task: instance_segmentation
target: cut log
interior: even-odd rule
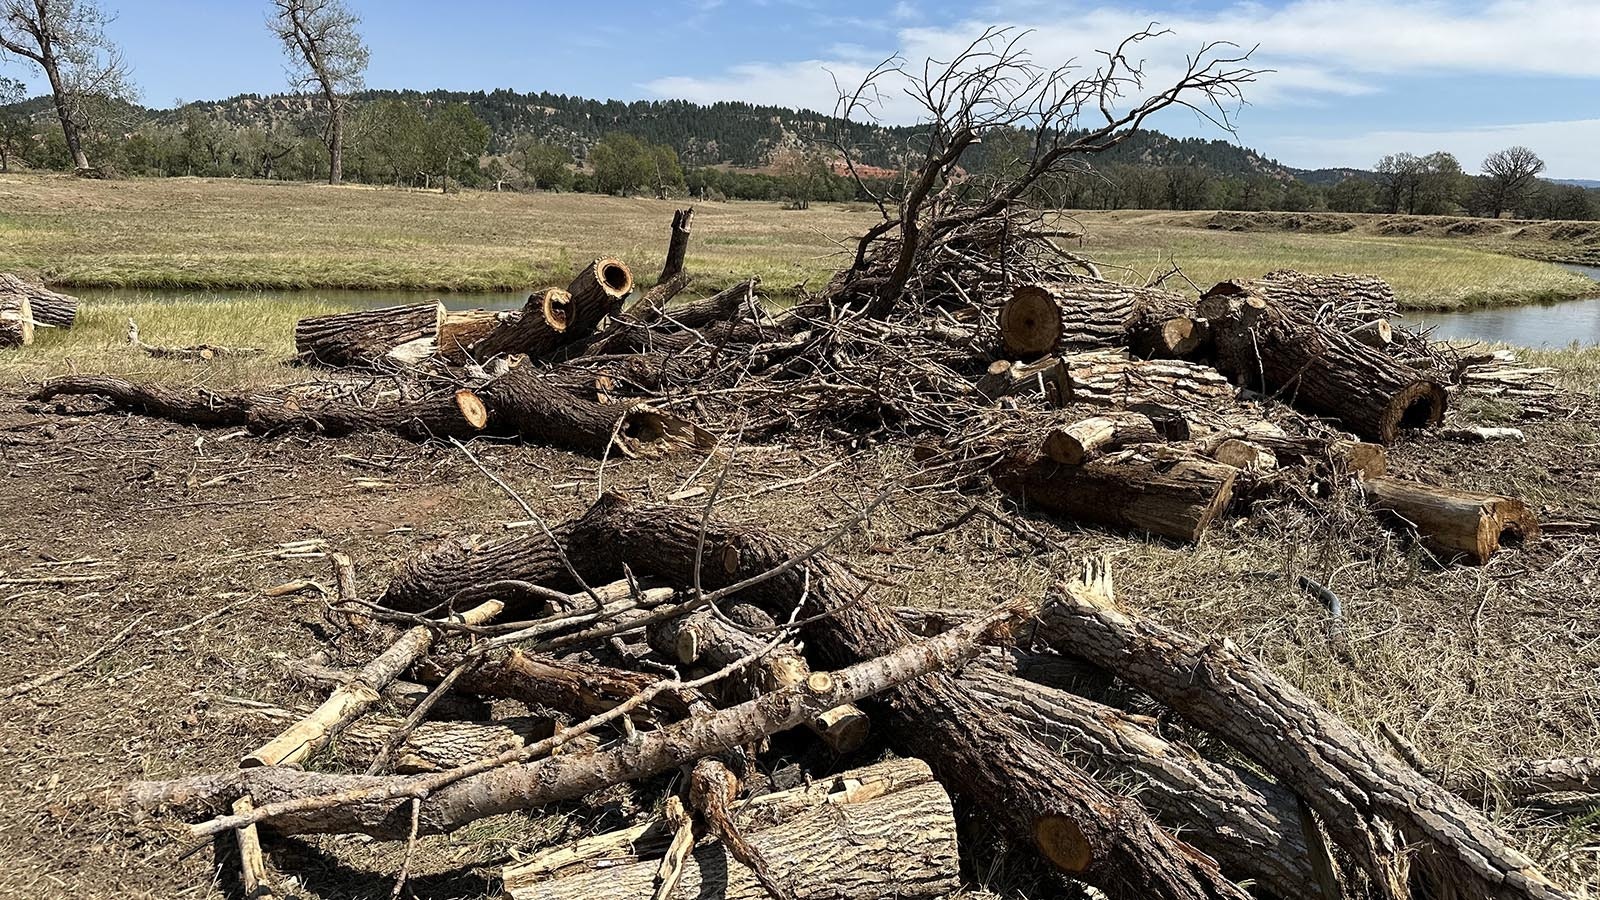
[[[1377,319],[1349,330],[1348,334],[1361,343],[1380,350],[1392,344],[1394,339],[1392,327],[1388,319]]]
[[[1192,750],[1166,741],[1150,730],[1153,722],[1064,691],[971,665],[958,680],[981,699],[1025,725],[1031,733],[1060,744],[1064,752],[1114,779],[1135,784],[1139,799],[1162,824],[1184,835],[1196,848],[1218,860],[1225,872],[1238,879],[1255,879],[1277,898],[1299,898],[1315,878],[1295,796],[1282,788],[1251,773],[1206,760]]]
[[[436,341],[437,353],[450,362],[461,364],[472,358],[470,348],[487,338],[506,320],[517,315],[514,311],[500,312],[477,309],[461,311],[449,311],[440,326]]]
[[[30,297],[25,293],[0,289],[0,348],[26,346],[32,344],[34,337],[34,321],[32,317]]]
[[[1070,388],[1069,396],[1072,401],[1125,408],[1153,404],[1180,410],[1207,410],[1232,407],[1236,404],[1237,390],[1224,376],[1211,366],[1180,360],[1138,360],[1116,350],[1071,354],[1062,358]]]
[[[764,646],[770,638],[740,631],[707,610],[670,620],[648,631],[650,642],[657,651],[686,665],[703,660],[716,667],[729,665]],[[824,712],[807,726],[837,753],[844,754],[859,748],[869,735],[870,721],[866,714],[852,704]],[[738,698],[744,700],[760,693],[803,683],[812,673],[805,659],[792,645],[781,645],[765,655],[753,668],[759,676],[751,691]],[[761,625],[769,628],[776,623],[769,617]]]
[[[35,325],[55,328],[70,329],[75,322],[80,302],[76,297],[58,293],[12,274],[0,273],[0,295],[8,293],[21,293],[29,298],[30,316]]]
[[[1046,402],[1054,406],[1062,406],[1072,397],[1072,389],[1069,370],[1058,357],[1048,356],[1033,362],[1016,362],[1001,360],[992,363],[976,384],[977,392],[991,401],[1023,392],[1042,394]]]
[[[686,254],[691,234],[691,225],[694,212],[693,207],[675,211],[672,221],[668,248],[662,271],[658,277],[657,283],[668,282],[683,272]]]
[[[1331,836],[1369,876],[1382,897],[1412,898],[1407,871],[1414,853],[1425,884],[1420,897],[1563,898],[1568,896],[1542,875],[1532,861],[1513,848],[1503,834],[1467,804],[1365,738],[1261,664],[1242,655],[1225,642],[1199,639],[1114,610],[1108,576],[1095,589],[1065,588],[1063,602],[1046,609],[1034,636],[1060,651],[1104,667],[1249,756],[1314,809]]]
[[[1278,461],[1273,452],[1258,442],[1240,438],[1229,438],[1217,444],[1210,454],[1214,459],[1223,464],[1245,472],[1260,473],[1270,472],[1278,469]]]
[[[445,306],[437,302],[432,302],[310,317],[297,321],[294,332],[295,350],[301,361],[332,367],[355,367],[379,364],[397,347],[418,339],[435,337],[446,316]]]
[[[857,771],[837,775],[813,786],[755,798],[737,806],[733,820],[752,848],[768,861],[771,875],[795,900],[834,900],[838,898],[933,900],[958,891],[960,884],[954,813],[947,793],[930,778]],[[646,825],[540,854],[503,870],[504,896],[516,900],[630,900],[652,896],[658,859],[671,835],[661,822]],[[768,894],[747,867],[734,860],[721,840],[703,839],[684,860],[678,895],[703,900],[767,900]],[[897,769],[927,769],[919,763],[896,761]]]
[[[1375,477],[1364,481],[1369,503],[1376,510],[1390,514],[1416,529],[1423,542],[1448,561],[1464,557],[1468,562],[1484,564],[1501,546],[1518,546],[1538,536],[1539,528],[1537,516],[1522,501],[1512,498],[1431,486],[1392,477]]]
[[[1135,802],[1108,794],[1083,770],[1042,745],[948,678],[927,676],[865,706],[901,753],[925,759],[948,790],[966,796],[1017,840],[1033,847],[1052,865],[1121,898],[1244,897],[1244,892],[1223,877],[1211,860],[1161,830]],[[572,525],[573,559],[597,581],[623,569],[690,584],[703,537],[706,563],[700,567],[704,585],[715,590],[761,575],[769,576],[736,595],[784,619],[804,600],[800,615],[814,617],[804,631],[809,649],[831,665],[873,657],[912,640],[891,611],[872,601],[867,585],[825,554],[753,529],[703,523],[700,516],[667,508],[639,506],[610,494]],[[802,567],[785,561],[809,555]]]
[[[999,323],[1001,342],[1007,358],[1030,360],[1068,348],[1128,347],[1137,342],[1152,345],[1160,341],[1148,337],[1150,332],[1160,333],[1169,320],[1192,317],[1194,303],[1180,295],[1156,289],[1132,286],[1104,280],[1085,278],[1059,282],[1018,285],[1000,311]]]
[[[594,326],[579,331],[576,302],[568,292],[559,288],[548,288],[530,295],[523,308],[515,314],[500,318],[489,334],[467,348],[473,358],[484,359],[498,355],[523,353],[536,358],[547,354],[566,343],[587,337]],[[594,317],[596,325],[601,317]]]
[[[1383,279],[1376,276],[1338,273],[1326,274],[1309,274],[1291,270],[1278,270],[1250,283],[1271,300],[1293,308],[1310,318],[1338,322],[1369,322],[1399,316],[1398,304],[1391,286]]]
[[[445,832],[484,817],[576,798],[614,784],[645,778],[798,726],[826,710],[875,695],[969,660],[983,643],[1038,614],[1039,602],[1020,598],[943,635],[908,643],[889,653],[831,673],[814,673],[803,686],[781,689],[744,704],[639,734],[632,740],[586,753],[559,754],[520,764],[523,754],[490,758],[460,770],[409,776],[359,776],[310,773],[283,766],[232,770],[162,782],[136,782],[104,798],[112,804],[150,811],[165,809],[189,815],[224,811],[234,798],[248,793],[256,799],[256,810],[245,818],[224,815],[190,828],[195,837],[209,836],[264,821],[279,833],[364,833],[387,839]],[[411,797],[427,797],[413,821]],[[526,752],[539,752],[546,744],[534,744]],[[1235,890],[1224,896],[1244,898]]]
[[[542,708],[580,719],[610,710],[653,685],[660,678],[651,675],[568,659],[560,659],[513,649],[493,656],[478,667],[463,674],[456,683],[458,689],[472,694],[516,700],[535,709]],[[421,663],[413,672],[425,683],[436,683],[462,661],[459,657],[447,657]],[[668,694],[657,698],[653,706],[665,720],[682,717],[687,711],[684,700]],[[637,717],[641,722],[652,718],[652,710],[643,710]]]
[[[595,330],[606,316],[614,316],[620,312],[624,298],[633,290],[633,278],[629,269],[618,259],[607,257],[594,259],[574,280],[566,289],[572,300],[573,312],[568,331],[575,336],[589,334]]]
[[[493,756],[549,737],[554,732],[554,723],[550,718],[520,716],[494,720],[472,721],[423,721],[409,734],[396,752],[394,770],[401,774],[441,771]],[[333,746],[339,760],[353,768],[365,768],[376,755],[384,751],[393,736],[405,723],[401,718],[372,715],[356,722],[345,729]],[[249,715],[275,722],[292,722],[302,717],[305,712],[251,704],[243,708]]]
[[[1441,384],[1345,334],[1313,324],[1310,319],[1239,282],[1224,282],[1211,289],[1200,301],[1201,313],[1212,322],[1218,367],[1241,383],[1282,397],[1296,407],[1312,413],[1330,415],[1361,436],[1385,444],[1393,443],[1401,429],[1433,426],[1442,421],[1447,397]]]
[[[1123,412],[1085,419],[1051,430],[1046,436],[1042,446],[1044,454],[1057,463],[1076,466],[1100,457],[1113,450],[1134,444],[1162,442],[1162,438],[1149,418],[1136,412]]]
[[[1189,456],[1165,457],[1129,450],[1082,465],[1061,465],[1036,448],[1022,447],[1002,458],[991,471],[996,488],[1022,503],[1068,519],[1143,532],[1187,542],[1195,541],[1225,509],[1232,497],[1237,470],[1213,461]]]

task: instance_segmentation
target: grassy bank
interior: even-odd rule
[[[291,290],[315,288],[454,291],[510,290],[565,281],[590,258],[603,253],[620,255],[648,283],[659,266],[674,202],[567,194],[426,193],[369,188],[201,179],[161,179],[97,182],[54,176],[0,176],[0,271],[21,271],[64,286]],[[1423,229],[1414,233],[1375,222],[1329,233],[1249,220],[1238,229],[1203,227],[1216,216],[1247,217],[1259,214],[1118,212],[1081,214],[1074,220],[1087,231],[1082,249],[1113,268],[1107,274],[1140,281],[1174,261],[1201,287],[1228,278],[1257,276],[1276,268],[1375,273],[1389,280],[1406,308],[1433,309],[1562,300],[1596,293],[1594,282],[1550,264],[1495,252],[1507,238]],[[784,210],[774,203],[700,203],[687,267],[711,288],[755,273],[772,293],[785,294],[801,283],[819,287],[845,258],[845,242],[875,220],[876,212],[862,205],[824,204],[805,211]],[[1545,249],[1557,246],[1558,225],[1539,229]]]

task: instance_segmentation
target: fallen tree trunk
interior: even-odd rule
[[[1070,400],[1124,408],[1145,404],[1156,404],[1181,410],[1229,408],[1236,404],[1238,391],[1222,374],[1210,366],[1179,360],[1137,360],[1121,352],[1100,351],[1074,354],[1063,357]]]
[[[298,321],[293,332],[296,355],[303,361],[336,368],[373,365],[382,361],[401,346],[420,339],[436,337],[446,314],[445,306],[436,302],[307,317]]]
[[[1383,897],[1410,898],[1408,867],[1415,852],[1423,880],[1432,882],[1423,895],[1508,898],[1563,898],[1568,896],[1540,873],[1534,863],[1511,846],[1504,835],[1461,800],[1383,750],[1263,666],[1214,641],[1203,641],[1112,609],[1108,578],[1098,592],[1067,588],[1063,602],[1046,609],[1035,635],[1053,648],[1104,667],[1254,759],[1316,811],[1330,835],[1370,877]]]
[[[456,682],[457,689],[468,693],[516,700],[534,708],[543,708],[581,719],[610,710],[647,689],[659,679],[652,675],[567,659],[558,659],[513,649],[491,657],[475,668],[464,673]],[[423,683],[435,683],[463,660],[459,656],[425,662],[415,671]],[[674,695],[662,695],[653,706],[677,719],[687,712],[686,704]],[[650,719],[650,711],[642,711],[640,718]]]
[[[177,347],[155,346],[143,342],[134,319],[130,318],[128,322],[127,333],[129,344],[152,358],[177,359],[187,361],[208,361],[218,358],[259,356],[265,352],[263,348],[243,347],[233,347],[205,344]]]
[[[1445,411],[1446,395],[1443,386],[1347,335],[1319,326],[1292,309],[1272,301],[1258,291],[1235,282],[1225,282],[1212,288],[1200,301],[1201,312],[1212,322],[1218,366],[1240,383],[1282,396],[1286,401],[1309,412],[1330,415],[1361,436],[1385,444],[1393,443],[1401,429],[1439,425]]]
[[[1216,859],[1235,878],[1256,880],[1275,897],[1291,900],[1304,896],[1316,880],[1296,798],[1283,788],[1252,774],[1206,760],[1192,751],[1169,743],[1149,729],[1153,722],[1060,690],[977,666],[968,666],[958,680],[981,699],[1026,725],[1030,732],[1060,743],[1064,752],[1103,773],[1134,783],[1139,799],[1163,825],[1184,835],[1196,848]]]
[[[927,761],[947,789],[968,796],[1016,839],[1032,846],[1053,866],[1124,898],[1244,897],[1243,891],[1222,876],[1212,861],[1165,833],[1133,801],[1108,794],[1085,772],[1036,741],[949,678],[925,678],[894,691],[867,711],[885,724],[893,746]],[[912,638],[890,611],[869,599],[867,585],[820,552],[784,570],[785,561],[804,556],[806,549],[763,532],[711,523],[704,531],[700,517],[669,509],[637,506],[614,494],[603,498],[571,527],[573,558],[599,580],[624,567],[679,583],[691,583],[700,546],[707,551],[699,572],[707,588],[721,588],[779,570],[737,596],[763,607],[776,618],[786,618],[803,599],[802,615],[818,616],[806,629],[807,644],[831,664],[845,664],[908,645]]]
[[[55,292],[11,274],[0,273],[0,294],[19,293],[27,296],[29,300],[30,316],[35,325],[57,328],[69,329],[74,325],[80,301],[75,297]]]
[[[1416,529],[1424,544],[1443,556],[1446,562],[1462,557],[1475,564],[1483,564],[1503,545],[1519,545],[1538,536],[1539,530],[1537,517],[1522,501],[1506,497],[1431,486],[1390,477],[1375,477],[1364,482],[1369,504],[1376,510],[1391,515]]]
[[[686,665],[703,660],[716,667],[728,665],[760,648],[768,638],[740,631],[707,610],[669,620],[648,631],[651,644],[657,651]],[[868,736],[871,721],[857,706],[847,705],[825,712],[808,725],[835,753],[844,754],[859,748]],[[755,689],[739,699],[804,682],[811,675],[810,666],[795,647],[785,644],[771,650],[753,667],[757,674]],[[766,628],[775,624],[769,616],[762,624]]]
[[[1237,469],[1209,460],[1184,456],[1163,459],[1133,449],[1081,465],[1061,465],[1037,448],[1026,447],[1011,452],[990,469],[996,488],[1023,503],[1061,517],[1149,533],[1187,542],[1195,542],[1232,499]]]
[[[691,225],[694,212],[693,207],[674,211],[668,248],[662,271],[657,279],[657,284],[669,281],[683,272],[686,254],[691,234]]]
[[[1085,278],[1059,282],[1026,284],[1016,287],[1000,311],[999,322],[1001,342],[1008,359],[1030,359],[1059,352],[1062,348],[1129,347],[1136,343],[1166,355],[1182,355],[1174,347],[1157,346],[1166,343],[1165,323],[1176,318],[1193,322],[1193,303],[1183,296],[1157,289],[1138,287],[1105,280]],[[1199,332],[1179,338],[1185,352],[1198,349],[1199,343],[1189,343]]]
[[[1270,300],[1295,309],[1312,319],[1350,324],[1369,323],[1399,316],[1400,312],[1392,287],[1383,279],[1376,276],[1344,273],[1309,274],[1287,269],[1272,272],[1248,283]]]
[[[550,718],[516,716],[493,720],[465,721],[421,721],[395,751],[394,771],[401,774],[442,771],[496,755],[552,736],[555,726]],[[384,751],[393,737],[404,726],[404,720],[390,716],[367,716],[344,729],[332,746],[341,762],[353,768],[365,768],[373,758]],[[248,714],[274,722],[292,722],[302,717],[304,712],[265,706],[250,705],[245,707]]]
[[[522,581],[565,592],[578,588],[562,563],[557,541],[564,546],[569,540],[570,526],[563,524],[552,528],[554,542],[540,529],[523,535],[491,541],[479,535],[449,538],[406,557],[377,602],[382,606],[408,612],[422,612],[442,605],[472,587],[503,581]],[[512,606],[512,616],[522,616],[530,610],[524,606]]]
[[[281,766],[235,770],[167,781],[135,782],[107,797],[110,803],[149,811],[170,810],[189,816],[224,811],[236,796],[255,797],[256,810],[247,816],[222,816],[190,828],[195,836],[208,836],[262,821],[280,833],[364,833],[387,839],[445,832],[484,817],[576,798],[614,784],[645,778],[800,725],[828,709],[883,692],[971,658],[983,642],[1038,613],[1038,602],[1016,600],[949,633],[896,647],[891,653],[830,673],[816,673],[803,685],[778,690],[743,704],[639,734],[636,739],[593,752],[556,755],[517,765],[524,753],[548,746],[549,742],[532,745],[515,756],[496,757],[453,771],[411,776],[360,776],[311,773]],[[411,798],[427,796],[413,824]]]
[[[505,320],[518,314],[514,312],[497,312],[488,310],[449,311],[440,326],[436,342],[438,355],[453,363],[461,364],[472,358],[471,348],[493,334]]]
[[[1081,465],[1114,450],[1134,444],[1161,442],[1162,438],[1149,417],[1135,412],[1124,412],[1080,420],[1051,430],[1047,434],[1043,443],[1043,451],[1052,461],[1065,465]]]
[[[1514,762],[1492,770],[1456,773],[1446,777],[1445,784],[1452,791],[1474,802],[1478,802],[1491,797],[1504,797],[1516,803],[1545,794],[1600,794],[1600,757],[1574,757]]]
[[[751,799],[735,807],[734,821],[753,849],[770,861],[769,874],[797,900],[834,900],[839,897],[934,900],[957,891],[960,885],[956,825],[949,797],[919,762],[898,760],[873,769],[846,772],[815,785]],[[536,855],[503,871],[504,896],[515,900],[632,900],[653,895],[659,858],[672,834],[658,821]],[[769,895],[747,867],[733,859],[723,842],[707,837],[684,860],[678,895],[706,900],[765,900]]]
[[[25,293],[0,289],[0,348],[26,346],[32,343],[34,338],[34,322],[32,315],[30,297]]]
[[[577,331],[569,336],[568,331],[576,324],[577,314],[576,302],[569,292],[558,288],[548,288],[530,295],[524,307],[515,314],[500,318],[486,336],[467,347],[467,354],[480,360],[503,354],[523,353],[535,358],[545,355],[562,345],[587,336],[593,327],[586,331]],[[596,323],[602,317],[593,317]]]

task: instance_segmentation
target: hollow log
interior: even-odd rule
[[[781,689],[740,705],[636,735],[635,739],[585,753],[560,754],[525,763],[495,757],[467,770],[407,776],[359,776],[312,773],[281,766],[233,770],[166,781],[135,782],[104,797],[110,804],[149,811],[166,810],[190,816],[226,810],[234,797],[251,795],[257,808],[248,818],[224,815],[190,828],[196,837],[213,835],[261,821],[280,833],[363,833],[386,839],[445,832],[480,818],[580,797],[610,785],[648,777],[800,725],[827,709],[875,695],[971,659],[982,643],[1039,613],[1039,602],[1019,598],[948,633],[899,646],[891,652],[830,673],[815,672],[804,685]],[[427,796],[413,824],[410,797]]]
[[[1243,891],[1223,877],[1211,860],[1161,830],[1135,802],[1109,794],[1083,770],[1018,729],[1013,722],[946,677],[927,677],[906,685],[865,707],[901,753],[926,760],[947,790],[967,796],[1017,840],[1033,847],[1052,865],[1121,898],[1245,897]],[[736,528],[712,521],[703,532],[701,517],[672,509],[636,505],[608,494],[571,526],[574,560],[597,580],[623,569],[690,584],[703,535],[706,557],[700,573],[706,588],[719,589],[765,573],[771,576],[736,595],[784,619],[802,599],[801,615],[816,617],[804,630],[808,648],[831,665],[868,659],[913,640],[890,610],[872,601],[866,584],[824,554],[754,529]],[[779,567],[810,552],[802,566]]]
[[[737,806],[734,820],[752,848],[768,861],[770,874],[796,900],[834,900],[838,898],[941,898],[958,890],[960,883],[955,820],[949,797],[931,777],[862,780],[856,772],[847,772],[814,786],[786,792],[784,797],[758,797]],[[540,854],[503,870],[504,896],[516,900],[631,900],[652,895],[659,857],[671,832],[658,822]],[[706,837],[685,858],[677,895],[705,900],[765,900],[769,895],[747,867],[734,860],[721,840]],[[783,818],[772,824],[770,816],[781,811]],[[901,762],[901,768],[925,766]]]
[[[674,211],[668,248],[662,271],[657,279],[657,283],[668,282],[683,272],[685,258],[691,234],[691,225],[694,212],[693,207]]]
[[[523,308],[515,314],[498,319],[494,328],[482,339],[468,346],[467,351],[473,358],[484,359],[498,355],[524,353],[536,358],[545,355],[562,345],[587,336],[593,327],[583,331],[568,331],[579,327],[577,303],[568,291],[558,288],[548,288],[530,295]],[[595,317],[596,324],[601,317]]]
[[[8,293],[21,293],[29,298],[30,317],[36,326],[70,329],[74,325],[80,302],[78,298],[53,291],[12,274],[0,273],[0,295]]]
[[[1183,834],[1196,848],[1216,859],[1231,876],[1259,881],[1275,897],[1291,900],[1303,896],[1316,881],[1295,795],[1256,775],[1204,759],[1192,750],[1167,742],[1152,731],[1153,722],[1064,691],[971,665],[959,677],[959,681],[981,699],[1024,724],[1030,732],[1060,744],[1062,750],[1108,776],[1136,784],[1137,796],[1162,824]]]
[[[1034,447],[1022,447],[1008,454],[990,470],[997,489],[1028,505],[1065,518],[1143,532],[1187,542],[1195,541],[1225,509],[1232,497],[1237,470],[1213,461],[1185,456],[1165,458],[1130,450],[1081,465],[1061,465]]]
[[[667,621],[648,631],[651,644],[657,651],[685,665],[703,660],[716,667],[728,665],[759,649],[770,638],[740,631],[707,610]],[[868,736],[871,721],[857,706],[847,705],[825,712],[807,726],[836,753],[843,754],[859,748]],[[786,644],[769,651],[753,668],[758,676],[752,693],[747,692],[742,699],[767,691],[803,683],[811,674],[809,664],[795,647]],[[768,628],[775,624],[769,616],[761,625]]]
[[[1169,320],[1193,316],[1193,303],[1183,296],[1157,289],[1138,287],[1105,280],[1086,278],[1067,281],[1018,285],[1002,307],[999,319],[1001,343],[1007,358],[1029,360],[1067,348],[1128,347],[1136,342],[1153,345],[1152,330],[1158,334]]]
[[[1065,465],[1080,465],[1104,455],[1108,452],[1133,444],[1161,442],[1162,438],[1148,417],[1134,411],[1087,418],[1050,430],[1043,441],[1042,450],[1052,461]]]
[[[336,368],[368,366],[381,362],[398,347],[419,339],[436,337],[446,314],[445,306],[437,302],[431,302],[309,317],[298,321],[294,330],[295,353],[302,361]]]
[[[1390,477],[1374,477],[1364,481],[1368,502],[1373,508],[1396,518],[1416,529],[1424,544],[1449,561],[1463,557],[1474,564],[1484,564],[1502,545],[1520,545],[1537,537],[1539,530],[1538,517],[1521,501],[1513,498],[1432,486]]]
[[[1113,609],[1108,578],[1096,591],[1067,587],[1061,602],[1043,612],[1035,637],[1061,652],[1102,666],[1249,756],[1315,810],[1332,839],[1367,873],[1382,897],[1410,898],[1408,868],[1414,853],[1425,887],[1421,896],[1564,899],[1568,895],[1543,876],[1532,861],[1513,848],[1504,835],[1467,804],[1373,743],[1261,664],[1238,653],[1226,643],[1199,639]]]
[[[1305,411],[1332,416],[1364,438],[1391,445],[1401,429],[1433,426],[1442,421],[1447,398],[1443,386],[1348,335],[1315,325],[1303,315],[1271,300],[1258,291],[1237,282],[1224,282],[1212,288],[1200,301],[1201,312],[1212,324],[1218,367],[1240,383],[1275,394]]]
[[[633,290],[633,277],[628,267],[617,258],[601,257],[592,261],[578,275],[566,289],[572,300],[573,314],[568,327],[569,332],[574,338],[592,333],[606,316],[615,316],[620,312],[624,298]]]
[[[0,289],[0,348],[9,347],[20,347],[30,345],[34,339],[34,321],[32,317],[30,297],[25,293]]]

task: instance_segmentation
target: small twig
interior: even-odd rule
[[[412,798],[411,807],[410,832],[408,837],[406,852],[395,882],[391,895],[392,900],[399,897],[406,885],[409,877],[409,872],[414,856],[420,828],[420,813],[422,802],[422,797]]]
[[[168,637],[194,628],[204,623],[221,616],[251,601],[253,598],[248,597],[235,601],[193,620],[187,624],[170,629],[154,632],[151,637]]]
[[[0,691],[0,699],[10,699],[54,682],[85,667],[125,640],[137,625],[143,622],[152,613],[144,613],[131,622],[116,635],[103,645],[75,663],[42,675]]]

